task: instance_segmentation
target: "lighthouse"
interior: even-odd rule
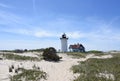
[[[61,41],[61,51],[63,52],[67,52],[67,43],[68,37],[67,39],[65,32],[60,39]]]

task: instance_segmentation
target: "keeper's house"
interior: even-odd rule
[[[85,47],[81,44],[77,43],[79,44],[70,45],[69,48],[69,50],[72,52],[85,52]]]

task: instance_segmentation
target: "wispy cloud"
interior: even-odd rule
[[[7,4],[1,3],[0,4],[0,8],[14,8],[12,6]]]
[[[93,18],[91,17],[86,19],[87,23],[85,24],[89,24],[92,26],[96,27],[95,28],[94,30],[87,32],[84,30],[77,30],[73,28],[73,25],[77,23],[79,25],[78,23],[81,22],[82,24],[82,22],[78,20],[78,21],[73,19],[72,17],[73,20],[68,19],[64,18],[59,18],[59,17],[54,20],[51,22],[52,21],[47,21],[46,24],[48,25],[43,25],[43,27],[39,26],[34,25],[36,24],[31,25],[31,23],[29,23],[29,20],[17,15],[10,12],[0,10],[0,15],[1,21],[0,19],[0,24],[3,24],[7,26],[7,28],[4,28],[0,30],[1,31],[12,33],[20,34],[24,35],[28,35],[38,37],[40,38],[45,37],[59,37],[61,34],[62,30],[59,29],[61,29],[66,30],[62,32],[64,33],[65,32],[68,36],[70,38],[75,39],[84,38],[96,40],[96,39],[98,40],[107,39],[105,40],[110,39],[115,39],[119,40],[119,36],[117,34],[119,33],[115,34],[113,29],[110,29],[114,27],[113,26],[114,22],[118,20],[119,18],[120,17],[115,18],[109,22],[105,23],[107,22],[100,20],[99,22],[99,19]],[[35,8],[35,0],[33,0],[33,8]],[[98,23],[96,24],[91,24],[89,23],[93,22],[91,23]],[[57,28],[60,31],[56,31]],[[10,27],[12,29],[7,29]],[[75,30],[70,30],[71,28]],[[112,35],[114,37],[111,37],[111,33]],[[85,22],[84,20],[83,24]],[[65,28],[60,28],[63,27]],[[44,28],[45,26],[45,30]]]
[[[20,17],[13,14],[9,12],[5,11],[2,11],[1,9],[0,14],[0,19],[1,17],[0,24],[2,22],[7,25],[8,24],[12,24],[10,25],[16,24],[20,24],[20,23],[22,20]]]
[[[9,6],[5,4],[1,3],[0,2],[0,7],[9,8]]]
[[[79,31],[74,31],[72,32],[68,32],[66,33],[69,37],[70,38],[76,39],[83,38],[85,35]]]
[[[34,15],[37,15],[37,11],[36,4],[36,0],[32,0],[32,3]]]
[[[61,35],[59,33],[55,32],[54,33],[46,30],[40,30],[42,29],[37,30],[33,29],[27,29],[21,28],[23,29],[19,28],[15,29],[16,28],[12,29],[8,29],[0,30],[4,32],[16,34],[28,36],[33,36],[39,38],[52,37],[59,37]]]
[[[33,35],[37,37],[57,37],[59,35],[57,35],[54,33],[53,33],[46,31],[41,31],[37,32],[34,32]]]
[[[14,29],[12,30],[16,29],[14,30],[18,29],[22,29],[25,30],[25,28],[29,28],[27,29],[31,28],[31,23],[29,23],[29,19],[25,19],[27,18],[20,16],[22,15],[18,15],[14,13],[12,13],[8,11],[6,11],[0,10],[0,28],[4,28],[3,29],[4,30]],[[7,28],[8,28],[9,29],[7,29]],[[21,31],[22,30],[20,30],[20,31]],[[2,30],[2,29],[1,29],[1,30]]]

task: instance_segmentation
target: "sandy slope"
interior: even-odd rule
[[[74,75],[72,71],[70,71],[70,69],[72,66],[77,64],[77,61],[83,61],[93,56],[94,55],[90,55],[86,57],[88,58],[80,59],[74,59],[66,55],[63,54],[59,55],[63,57],[63,58],[61,62],[59,63],[43,63],[47,65],[45,66],[50,68],[50,69],[42,67],[40,67],[50,75],[48,78],[49,79],[45,81],[72,81],[73,80],[75,75]]]
[[[9,81],[9,80],[8,76],[13,74],[9,74],[8,69],[8,67],[12,64],[14,64],[15,68],[19,67],[18,66],[18,65],[27,69],[30,68],[32,68],[33,65],[36,64],[34,65],[41,67],[39,68],[46,72],[48,76],[47,80],[42,80],[45,81],[72,81],[75,77],[76,75],[73,74],[71,70],[70,72],[70,68],[74,65],[76,65],[78,61],[84,61],[88,59],[89,58],[93,58],[94,55],[93,54],[89,55],[85,58],[78,59],[72,58],[71,57],[64,54],[60,54],[58,55],[62,57],[62,60],[61,61],[57,63],[58,62],[51,62],[45,61],[43,60],[39,62],[23,61],[19,62],[21,61],[17,61],[5,60],[4,61],[0,60],[0,81]],[[21,64],[22,62],[22,66]]]

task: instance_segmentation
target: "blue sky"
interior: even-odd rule
[[[0,49],[23,49],[27,48],[27,49],[51,47],[52,46],[56,48],[56,49],[60,49],[60,39],[59,39],[62,33],[66,33],[69,38],[68,42],[69,46],[70,44],[81,43],[86,47],[86,50],[104,50],[102,51],[111,50],[120,50],[120,7],[119,9],[120,0],[0,0]]]

